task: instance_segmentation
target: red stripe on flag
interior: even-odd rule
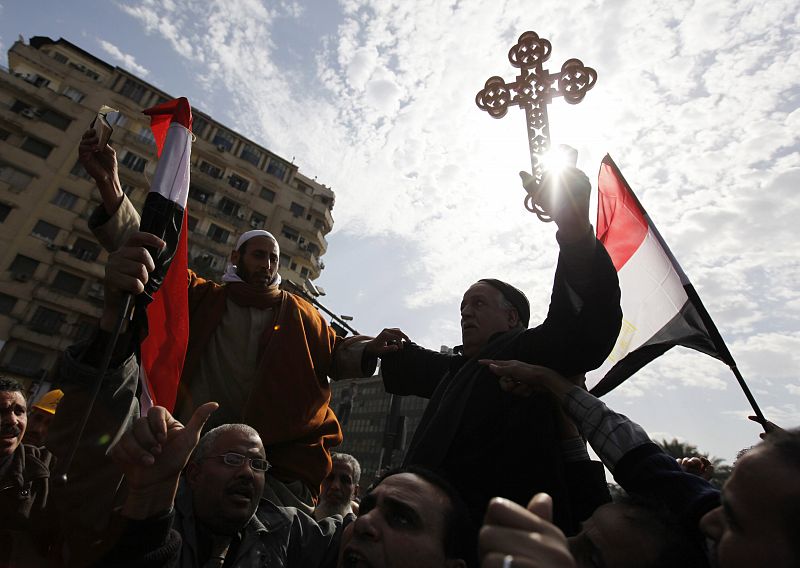
[[[147,309],[147,318],[150,323],[148,333],[141,345],[141,362],[150,386],[153,403],[173,411],[188,344],[189,330],[187,272],[188,264],[187,224],[185,211],[181,233],[176,253],[163,282]]]
[[[166,138],[169,125],[174,122],[181,124],[190,131],[192,122],[191,108],[188,101],[185,97],[180,97],[163,103],[150,108],[143,111],[144,114],[151,117],[151,129],[153,133],[157,149],[157,155],[160,157]]]
[[[609,157],[605,157],[601,165],[598,182],[599,195],[596,227],[598,239],[603,243],[611,258],[617,271],[621,269],[643,242],[648,232],[648,224],[637,200],[629,190],[624,180],[617,176]]]

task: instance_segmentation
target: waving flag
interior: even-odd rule
[[[591,375],[603,377],[590,388],[593,395],[600,396],[612,390],[648,363],[676,345],[692,348],[721,360],[734,369],[736,365],[720,334],[693,287],[646,212],[610,157],[606,155],[601,164],[598,183],[599,198],[596,229],[598,238],[605,246],[619,275],[623,318],[622,329],[612,352],[604,364]]]
[[[136,297],[135,323],[145,337],[142,342],[140,367],[142,387],[142,412],[156,404],[173,410],[188,342],[189,324],[188,314],[186,208],[190,179],[191,131],[192,115],[187,98],[178,98],[143,111],[151,118],[151,125],[160,158],[142,213],[140,230],[155,234],[168,244],[162,251],[151,251],[156,266],[145,288],[145,292]]]

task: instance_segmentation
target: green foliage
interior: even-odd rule
[[[704,457],[710,461],[714,468],[714,472],[710,482],[720,489],[732,472],[733,466],[724,462],[721,458],[711,456],[706,452],[700,451],[696,445],[680,441],[675,438],[671,440],[662,439],[660,442],[656,442],[666,453],[677,459],[685,457]]]

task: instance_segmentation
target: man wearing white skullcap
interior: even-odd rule
[[[360,358],[354,356],[348,366],[346,356],[334,357],[334,351],[343,343],[313,306],[301,298],[279,289],[279,244],[273,235],[264,230],[253,230],[240,235],[220,284],[201,278],[189,270],[189,294],[190,336],[174,413],[177,419],[186,423],[197,406],[212,400],[221,405],[207,423],[206,429],[227,423],[245,423],[256,429],[263,440],[270,465],[264,497],[280,505],[298,507],[310,513],[319,494],[321,483],[331,469],[330,448],[341,443],[342,436],[338,421],[329,406],[330,394],[328,376],[336,379],[353,377],[360,372]],[[137,258],[134,270],[125,272],[141,281],[147,268],[142,240],[153,236],[136,232],[140,217],[123,193],[101,192],[105,203],[95,211],[89,223],[99,241],[112,253],[107,267],[106,286],[115,278],[113,272],[123,259]],[[136,292],[136,288],[121,283],[117,280],[118,291]]]

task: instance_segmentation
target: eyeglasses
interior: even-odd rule
[[[252,470],[261,472],[265,472],[271,468],[271,464],[266,459],[260,458],[248,458],[247,456],[233,452],[228,452],[224,454],[216,456],[207,456],[206,459],[215,458],[221,458],[225,464],[234,467],[241,467],[245,462],[249,461],[249,464]]]

